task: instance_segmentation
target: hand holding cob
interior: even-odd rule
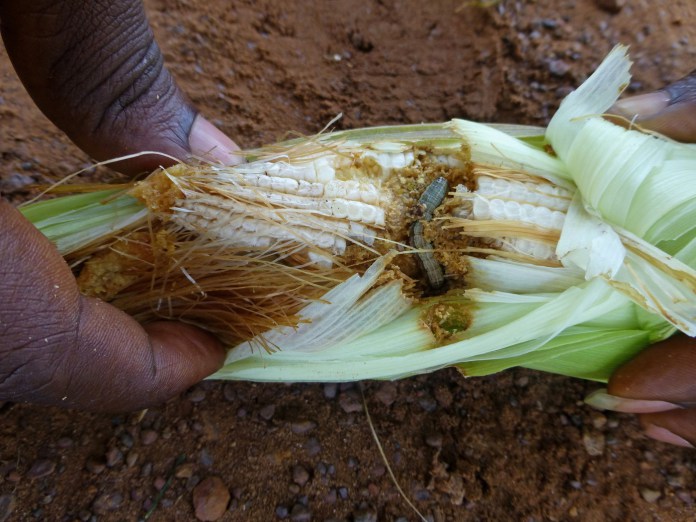
[[[6,202],[0,200],[0,280],[0,400],[24,401],[96,410],[126,410],[161,402],[218,369],[225,356],[217,340],[193,326],[169,322],[154,323],[144,328],[126,314],[105,303],[80,296],[71,271],[50,242]],[[115,2],[72,2],[66,1],[0,2],[3,41],[20,77],[38,106],[78,145],[97,159],[103,160],[145,150],[156,150],[181,158],[193,155],[231,163],[236,145],[198,114],[162,64],[162,58],[146,19],[140,0],[124,0]],[[125,172],[151,171],[167,159],[148,155],[119,163],[116,168]]]
[[[662,338],[669,331],[669,325],[645,316],[623,297],[598,284],[582,284],[582,273],[576,270],[545,270],[558,262],[548,244],[559,240],[553,225],[541,232],[529,223],[516,227],[520,237],[511,237],[511,229],[492,229],[488,217],[507,205],[500,203],[499,191],[512,194],[512,184],[518,188],[528,187],[523,197],[531,197],[534,202],[552,205],[528,215],[532,225],[537,225],[535,219],[568,209],[568,201],[575,188],[566,190],[542,184],[532,189],[529,184],[540,180],[521,172],[525,170],[525,162],[515,163],[515,154],[503,156],[504,169],[469,171],[469,158],[462,150],[455,151],[464,134],[475,149],[476,161],[485,163],[499,154],[501,146],[519,147],[514,151],[534,156],[536,177],[562,185],[567,172],[550,156],[545,159],[522,145],[521,148],[508,140],[505,144],[490,146],[489,138],[476,141],[477,132],[486,132],[480,127],[461,122],[449,126],[420,127],[416,132],[425,132],[425,136],[394,135],[390,149],[389,138],[380,136],[382,142],[366,148],[372,151],[368,154],[357,149],[341,149],[339,142],[334,142],[340,153],[334,157],[330,166],[311,161],[311,172],[289,167],[286,172],[278,156],[268,164],[268,171],[254,172],[252,168],[221,172],[230,186],[209,184],[204,169],[199,176],[194,170],[180,177],[177,170],[159,177],[166,189],[168,179],[172,186],[169,196],[148,198],[148,184],[138,195],[155,211],[165,213],[177,206],[174,224],[177,228],[199,233],[203,231],[214,240],[232,240],[236,249],[255,249],[257,255],[260,248],[301,243],[301,248],[286,250],[278,263],[277,251],[267,258],[255,257],[259,273],[271,263],[275,270],[276,279],[268,281],[270,286],[279,282],[289,289],[293,281],[303,280],[304,290],[272,310],[257,296],[268,290],[248,292],[245,298],[252,303],[247,309],[242,305],[225,316],[225,307],[217,307],[218,326],[253,326],[249,332],[231,331],[232,339],[249,340],[231,351],[225,369],[218,375],[229,378],[273,378],[273,365],[279,362],[285,372],[306,378],[301,357],[293,362],[292,350],[281,351],[279,357],[259,358],[259,347],[273,351],[284,327],[297,328],[303,334],[303,324],[314,324],[312,336],[300,336],[303,350],[321,344],[317,325],[334,332],[335,324],[322,315],[322,303],[339,303],[346,298],[346,312],[351,312],[342,319],[352,339],[334,337],[334,342],[349,345],[355,358],[352,364],[341,363],[342,353],[333,362],[320,369],[333,378],[346,377],[345,372],[354,372],[347,378],[389,377],[433,369],[439,365],[463,363],[466,374],[483,374],[516,364],[602,379],[611,365],[612,350],[591,352],[598,359],[583,366],[573,354],[587,347],[588,336],[594,336],[593,344],[598,349],[613,333],[615,342],[622,343],[625,352],[639,348],[647,341]],[[659,286],[648,287],[647,292],[635,284],[634,275],[610,259],[602,259],[598,266],[583,259],[583,248],[573,237],[562,236],[557,251],[583,269],[588,278],[603,277],[610,280],[614,286],[656,312],[666,303],[674,313],[663,313],[663,318],[682,328],[694,318],[688,305],[672,299],[672,287],[662,294]],[[486,309],[496,309],[496,313],[487,317],[498,322],[515,321],[519,312],[544,307],[551,312],[564,298],[566,308],[577,303],[585,315],[574,318],[577,328],[565,332],[563,316],[551,318],[558,325],[543,331],[542,339],[533,335],[515,336],[515,346],[507,346],[502,336],[488,335],[487,339],[498,347],[484,346],[483,334],[492,334],[491,326],[478,316],[486,318]],[[185,265],[174,266],[196,291],[183,295],[176,286],[168,286],[170,293],[166,301],[173,311],[181,302],[194,311],[192,296],[195,294],[204,302],[197,312],[206,311],[206,302],[215,293],[214,278],[188,272]],[[376,240],[403,246],[411,229],[411,252],[420,258],[425,277],[416,289],[407,287],[412,267],[391,264],[394,259],[372,245]],[[402,354],[398,350],[378,355],[385,359],[371,358],[370,345],[358,342],[362,333],[369,337],[365,325],[374,324],[375,319],[400,318],[394,323],[393,332],[385,321],[379,332],[394,337],[403,334]],[[451,283],[456,277],[465,275],[470,266],[477,275],[476,284],[493,287],[483,291],[449,294],[447,299],[426,299],[429,291],[438,290],[440,277],[435,264],[442,264]],[[217,214],[214,212],[218,201],[233,199],[237,209],[251,204],[261,219],[241,220],[230,230],[216,226]],[[383,196],[375,192],[378,187],[359,177],[351,177],[351,168],[355,166],[358,172],[399,172],[407,183],[405,191],[403,187],[387,186]],[[429,206],[431,186],[437,179],[438,169],[447,171],[448,180],[454,187],[454,197],[442,204],[447,208],[434,212]],[[438,249],[438,241],[442,244],[458,235],[458,228],[466,231],[469,237],[482,238],[479,242],[459,244],[459,250],[482,257],[471,257],[468,267],[448,255],[448,248]],[[528,289],[505,277],[506,290],[513,293],[495,293],[496,276],[506,270],[517,270],[522,278],[544,279],[544,285]],[[655,254],[629,234],[623,234],[627,245],[632,249],[628,254],[640,269],[648,268],[642,261]],[[124,244],[113,248],[126,258],[146,242],[148,248],[156,246],[138,235],[128,235]],[[333,147],[323,139],[315,139],[316,148],[313,152],[311,139],[302,151],[305,161]],[[118,213],[142,219],[141,207],[126,198],[116,198],[116,201],[125,205]],[[592,225],[592,216],[583,214],[582,205],[575,204],[570,215],[577,225]],[[376,290],[357,307],[348,306],[351,292],[365,293],[373,286]],[[667,281],[671,275],[683,273],[681,265],[661,258]],[[370,142],[368,133],[346,133],[337,139],[355,139],[357,146]],[[367,253],[383,256],[368,270],[364,266],[351,276],[357,265],[372,259]],[[573,143],[562,140],[552,143],[561,155],[567,155]],[[202,203],[202,212],[192,213],[185,200]],[[528,356],[542,347],[554,349],[554,357],[548,357],[550,353]],[[326,203],[317,202],[314,190],[331,196]],[[322,299],[300,311],[301,299]],[[514,210],[523,207],[527,213],[529,200],[521,200],[510,207]],[[225,287],[241,296],[245,289],[243,284]],[[401,220],[391,221],[386,211],[401,212]],[[549,296],[560,289],[568,288],[570,293],[563,296]],[[342,165],[340,155],[360,161]],[[169,247],[167,231],[156,237]],[[256,198],[260,193],[268,197],[266,208]],[[543,292],[526,297],[513,295],[515,292]],[[63,253],[72,239],[61,237]],[[321,353],[325,363],[331,363],[331,353]],[[90,288],[96,296],[109,289]],[[145,315],[154,311],[149,304],[147,310],[134,310]],[[476,209],[476,200],[492,203]],[[308,198],[319,206],[302,206]],[[368,363],[364,374],[356,362]],[[605,226],[601,233],[616,239]],[[334,180],[331,176],[338,169],[342,173]],[[406,208],[399,208],[399,202],[410,202]],[[621,225],[621,216],[615,213],[612,216]],[[121,281],[126,283],[125,289],[132,283],[128,277]],[[445,144],[449,140],[456,143],[453,149]],[[230,257],[213,260],[229,263]],[[128,267],[117,276],[128,276]],[[592,186],[580,187],[592,194]],[[516,263],[533,258],[534,263]],[[254,320],[244,320],[244,311]],[[270,372],[260,371],[268,363]],[[196,254],[192,248],[188,253],[194,259]],[[412,306],[412,297],[418,302],[417,308]],[[109,264],[94,265],[101,270]],[[679,277],[673,282],[679,289]],[[451,227],[437,227],[446,222]],[[426,201],[419,210],[421,198]],[[609,314],[604,321],[602,311]],[[561,179],[551,179],[561,173]],[[338,224],[334,230],[328,224]],[[40,219],[35,212],[32,219]],[[454,230],[449,237],[446,230]],[[247,258],[241,260],[248,267]],[[187,318],[197,320],[194,314]],[[348,218],[343,225],[339,220]],[[410,326],[418,327],[408,332]],[[157,186],[158,178],[152,178]],[[502,179],[504,187],[496,179]],[[541,317],[536,318],[539,327]],[[433,253],[430,244],[437,250]]]

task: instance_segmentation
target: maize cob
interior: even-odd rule
[[[638,202],[643,202],[643,185],[661,187],[682,175],[673,165],[695,165],[696,150],[595,120],[581,121],[565,106],[552,123],[540,147],[490,127],[458,120],[446,124],[367,129],[324,134],[247,152],[248,163],[234,167],[206,165],[163,168],[121,195],[110,192],[101,206],[97,196],[77,196],[80,206],[64,223],[45,206],[25,213],[58,244],[80,272],[78,278],[82,292],[107,299],[143,321],[162,317],[190,321],[206,327],[234,347],[218,377],[263,380],[340,380],[400,377],[458,363],[468,375],[490,373],[516,364],[600,380],[635,351],[680,329],[696,334],[696,235],[693,227],[696,197],[680,195],[653,221],[636,214],[632,200],[618,204],[595,193],[604,186],[614,190],[641,165],[602,146],[602,136],[618,132],[626,143],[655,147],[667,167],[656,165],[631,186]],[[573,94],[583,115],[602,113],[627,79],[627,62],[621,49],[614,51],[595,79]],[[113,210],[112,229],[102,235],[85,234],[82,242],[65,230],[77,216],[100,216]],[[594,153],[608,180],[598,179],[583,161],[569,162],[564,158],[578,156],[578,143]],[[616,345],[611,351],[600,350],[608,339]],[[586,99],[589,91],[598,100],[596,108]]]

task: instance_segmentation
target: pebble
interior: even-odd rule
[[[421,408],[425,411],[429,413],[436,411],[437,407],[437,403],[433,396],[429,394],[424,394],[423,396],[419,397],[418,402]]]
[[[124,456],[121,450],[115,447],[113,447],[107,452],[105,457],[106,461],[106,467],[112,468],[122,463],[124,459]]]
[[[607,417],[601,413],[596,412],[592,416],[592,423],[595,428],[600,430],[606,426],[607,422]]]
[[[693,497],[691,493],[687,491],[677,491],[676,496],[681,500],[688,505],[692,505],[693,503]],[[0,522],[1,522],[1,518],[0,517]]]
[[[555,60],[551,60],[548,65],[549,71],[552,75],[560,77],[563,76],[569,72],[572,67],[566,62],[563,60],[557,59]]]
[[[309,456],[315,456],[321,452],[322,448],[317,438],[311,436],[304,445],[305,450]]]
[[[153,444],[158,438],[158,433],[153,430],[144,430],[141,434],[141,441],[143,445],[147,446]]]
[[[27,477],[31,479],[36,479],[48,476],[54,472],[56,466],[54,462],[50,460],[46,459],[41,459],[34,462],[26,474]]]
[[[69,449],[73,447],[74,443],[74,442],[71,438],[67,437],[62,437],[56,442],[56,446],[60,449]]]
[[[177,467],[175,473],[175,478],[185,479],[189,479],[193,475],[194,467],[194,463],[184,463]]]
[[[104,471],[105,467],[104,463],[94,458],[89,458],[85,465],[85,469],[90,472],[95,474],[99,474]]]
[[[291,430],[294,434],[301,435],[307,434],[316,428],[317,424],[316,422],[308,420],[302,420],[300,421],[296,421],[291,424]]]
[[[15,507],[16,503],[14,496],[10,494],[4,494],[0,496],[0,522],[4,522],[8,520],[13,511]]]
[[[591,456],[599,456],[604,453],[605,445],[605,436],[601,433],[594,433],[587,431],[583,432],[583,442],[586,452]]]
[[[159,477],[156,477],[153,483],[154,488],[158,491],[162,490],[166,483],[166,479],[161,476],[157,476]]]
[[[307,507],[302,504],[298,503],[293,506],[293,507],[290,513],[290,519],[294,522],[310,522],[312,517],[311,512]]]
[[[443,435],[438,432],[433,432],[428,434],[425,438],[425,442],[429,447],[436,448],[441,448],[443,443]]]
[[[529,383],[529,377],[527,376],[523,376],[519,378],[518,378],[515,383],[517,386],[522,388],[526,387]]]
[[[147,462],[141,467],[140,476],[143,477],[147,477],[151,475],[152,471],[153,465],[151,462]]]
[[[338,490],[338,494],[340,498],[344,500],[348,499],[349,495],[349,492],[347,487],[339,487]]]
[[[324,384],[323,390],[323,394],[326,399],[333,399],[337,396],[338,387],[337,383],[326,383],[328,384]]]
[[[214,462],[214,458],[210,454],[204,447],[200,452],[199,458],[199,462],[203,468],[209,469],[213,466]]]
[[[129,449],[132,448],[133,444],[134,443],[133,438],[130,434],[127,433],[123,433],[120,437],[120,441],[122,445]]]
[[[353,515],[353,522],[377,522],[378,518],[376,513],[371,510],[358,510]]]
[[[432,497],[430,493],[427,489],[419,488],[414,492],[414,499],[420,502],[428,500]]]
[[[282,505],[278,505],[275,510],[275,514],[277,518],[282,519],[286,519],[289,515],[289,510],[286,506]]]
[[[193,503],[196,519],[203,521],[214,521],[219,519],[225,514],[230,498],[230,494],[227,488],[223,482],[219,477],[213,476],[205,479],[196,486],[193,491]]]
[[[595,0],[596,5],[600,8],[612,14],[616,14],[620,12],[625,5],[627,0]]]
[[[223,395],[226,401],[231,402],[233,402],[237,397],[236,391],[234,385],[231,383],[226,383],[223,387]]]
[[[397,385],[392,382],[389,382],[382,384],[375,394],[375,397],[386,406],[391,406],[395,402],[397,395]]]
[[[139,456],[137,452],[132,451],[127,454],[126,459],[126,463],[129,468],[134,467],[136,464],[138,460]]]
[[[95,514],[101,515],[117,510],[123,502],[123,496],[118,492],[111,492],[109,493],[103,493],[96,498],[91,507]]]
[[[10,193],[21,189],[33,183],[34,179],[30,176],[16,172],[13,172],[6,176],[0,179],[0,191]]]
[[[205,400],[206,394],[204,390],[200,387],[194,387],[189,393],[187,397],[189,401],[195,403],[199,403]]]
[[[657,501],[662,495],[661,491],[649,489],[648,488],[644,488],[640,490],[641,497],[647,502],[652,503]]]
[[[302,487],[308,482],[310,478],[310,474],[307,469],[300,465],[295,465],[292,471],[292,479],[294,483]]]
[[[339,404],[345,413],[354,413],[362,411],[363,407],[360,400],[358,394],[353,390],[351,390],[340,394],[339,399]]]
[[[265,420],[268,421],[272,419],[275,413],[276,406],[274,404],[271,404],[264,406],[259,412],[260,417]]]

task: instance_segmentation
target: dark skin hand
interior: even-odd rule
[[[620,399],[610,408],[638,414],[647,435],[659,440],[686,447],[696,447],[696,339],[677,334],[668,340],[651,347],[616,371],[608,383],[608,393]],[[645,128],[655,130],[680,141],[696,143],[696,70],[686,77],[657,92],[625,99],[615,105],[612,111],[619,114]]]
[[[80,296],[73,274],[54,247],[8,203],[0,200],[0,401],[28,402],[99,411],[126,411],[161,403],[217,370],[224,361],[224,349],[212,336],[193,326],[171,322],[156,322],[143,327],[129,316],[100,300]],[[140,0],[31,0],[0,0],[0,24],[4,44],[21,80],[40,109],[80,147],[99,161],[142,151],[159,151],[184,160],[193,155],[224,163],[235,163],[236,145],[197,112],[166,70]],[[127,173],[147,172],[172,161],[151,154],[118,163],[117,169]]]

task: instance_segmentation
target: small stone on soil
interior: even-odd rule
[[[205,391],[200,387],[196,387],[190,391],[187,397],[190,402],[197,403],[201,402],[205,399],[206,395]]]
[[[296,465],[293,469],[292,475],[294,483],[302,487],[309,481],[310,477],[310,473],[307,469],[300,465]]]
[[[310,522],[312,517],[310,510],[305,506],[299,503],[294,505],[290,513],[290,519],[294,522]]]
[[[31,479],[35,479],[45,477],[53,473],[55,469],[55,462],[45,459],[41,459],[34,462],[28,471],[26,476]]]
[[[661,491],[649,489],[648,488],[644,488],[640,490],[641,497],[647,502],[652,503],[657,501],[662,495]]]
[[[275,510],[275,514],[277,518],[282,519],[286,519],[289,515],[289,510],[286,506],[282,505],[278,505]]]
[[[138,453],[133,451],[130,451],[126,457],[126,463],[129,468],[135,466],[139,457]]]
[[[359,398],[358,394],[353,390],[349,390],[351,391],[343,392],[339,397],[339,403],[341,407],[345,413],[354,413],[362,411],[362,405]]]
[[[304,448],[309,456],[314,456],[320,453],[322,449],[321,445],[315,437],[310,437],[304,445]]]
[[[219,519],[225,514],[230,498],[230,494],[227,488],[223,482],[219,477],[208,477],[198,484],[193,491],[193,502],[196,518],[202,521],[214,521]]]
[[[0,522],[4,522],[9,519],[9,517],[12,513],[15,507],[16,503],[14,496],[10,494],[4,494],[0,496]]]
[[[391,406],[396,399],[397,395],[397,384],[390,382],[382,384],[375,394],[375,397],[386,406]]]
[[[92,504],[92,510],[97,514],[105,514],[105,513],[117,510],[121,505],[123,501],[123,496],[119,492],[103,493],[97,497]]]
[[[237,396],[236,391],[234,385],[230,383],[226,383],[223,387],[223,395],[225,399],[229,402],[233,402],[236,398]]]
[[[324,384],[323,390],[323,394],[326,399],[333,399],[336,397],[337,393],[338,387],[337,383],[326,383],[328,384]]]
[[[591,456],[599,456],[604,453],[605,443],[605,436],[601,433],[596,433],[587,431],[583,433],[583,443],[587,453]]]
[[[610,13],[615,14],[619,13],[622,9],[626,3],[626,0],[594,0],[598,7]]]
[[[291,424],[291,431],[298,435],[303,435],[308,433],[315,429],[317,425],[316,422],[308,420],[303,420],[301,421],[296,421]]]
[[[268,421],[272,419],[275,413],[275,408],[276,408],[274,404],[270,404],[265,406],[259,411],[259,413],[260,417],[265,420]]]
[[[87,460],[85,465],[85,469],[90,472],[96,474],[103,472],[105,468],[105,464],[93,458]]]
[[[141,441],[143,445],[147,446],[153,444],[157,440],[159,435],[156,431],[152,430],[144,430],[141,434]]]
[[[106,455],[106,465],[111,468],[116,466],[122,463],[124,459],[123,453],[119,449],[114,447],[109,450]]]
[[[360,510],[353,513],[353,518],[354,522],[377,522],[378,518],[377,513],[370,510]]]
[[[175,475],[176,478],[181,478],[186,479],[190,478],[193,474],[194,468],[194,463],[184,463],[176,468]]]

